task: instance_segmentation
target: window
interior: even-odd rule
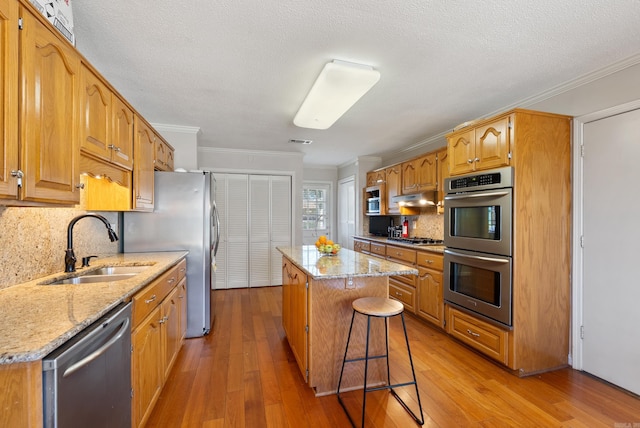
[[[328,189],[323,186],[306,187],[306,185],[303,190],[303,230],[326,230],[328,221],[327,214],[328,203],[327,199],[328,195]]]

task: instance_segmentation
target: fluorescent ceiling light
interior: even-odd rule
[[[327,129],[331,126],[368,91],[380,80],[380,73],[369,66],[336,60],[325,65],[299,110],[294,119],[294,124],[299,127],[317,129]]]

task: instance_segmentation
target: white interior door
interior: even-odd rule
[[[356,208],[355,180],[353,176],[342,180],[338,184],[338,242],[346,248],[353,249],[353,237],[355,234]]]
[[[640,157],[640,108],[583,124],[583,142],[584,146],[582,194],[583,199],[582,212],[584,247],[582,251],[583,280],[582,335],[582,369],[640,395],[640,340],[638,340],[640,291],[636,269],[639,262],[637,248],[640,237],[638,214],[640,210],[640,199],[634,185],[640,182],[640,169],[637,164]]]

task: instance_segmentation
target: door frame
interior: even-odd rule
[[[336,238],[340,238],[342,230],[340,225],[342,224],[340,216],[341,210],[345,207],[342,207],[340,197],[340,192],[344,184],[353,182],[353,190],[354,206],[352,207],[354,214],[353,233],[356,234],[358,223],[358,214],[357,205],[358,197],[356,187],[356,178],[354,174],[338,180],[338,188],[336,192],[336,219]],[[346,242],[342,242],[342,246],[353,250],[353,240],[351,236]]]
[[[573,249],[572,260],[572,311],[572,325],[571,329],[572,339],[572,348],[569,355],[569,365],[578,370],[583,370],[583,349],[581,335],[581,327],[584,321],[583,302],[584,291],[583,274],[583,253],[581,243],[581,238],[584,232],[583,215],[583,203],[584,191],[583,187],[584,173],[582,158],[582,148],[584,140],[584,124],[640,108],[640,100],[630,102],[574,118],[573,123],[573,174],[572,178],[573,196],[573,222],[572,245]]]

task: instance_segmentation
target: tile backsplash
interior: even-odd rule
[[[80,209],[70,208],[12,207],[0,207],[0,289],[48,275],[64,271],[64,257],[67,244],[67,226],[74,217],[88,212]],[[96,218],[86,218],[77,222],[73,229],[73,245],[79,266],[81,257],[92,255],[102,256],[118,253],[118,242],[110,242],[105,225]],[[117,228],[118,215],[114,212],[100,212],[105,218]]]
[[[409,223],[409,235],[412,237],[426,237],[436,239],[443,239],[444,233],[444,217],[440,214],[436,214],[434,209],[433,212],[424,212],[419,215],[411,216],[406,216]],[[364,215],[363,230],[363,234],[367,236],[369,228],[369,218]],[[395,225],[400,225],[405,216],[392,216]]]

